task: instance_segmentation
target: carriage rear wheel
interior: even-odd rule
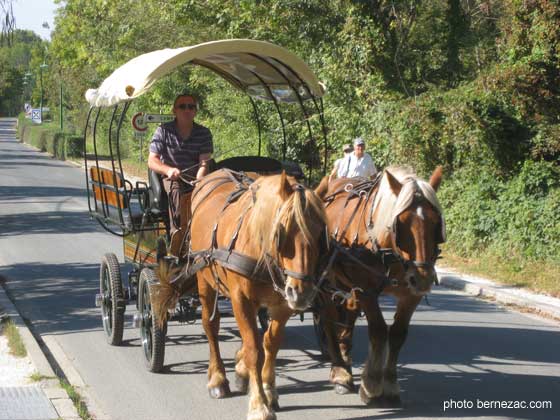
[[[103,326],[108,343],[112,345],[120,345],[122,342],[124,322],[125,302],[119,263],[115,254],[111,253],[107,253],[103,257],[100,268],[100,285],[101,307]]]
[[[142,346],[145,358],[146,365],[149,371],[156,373],[162,372],[165,353],[165,341],[167,329],[167,323],[164,324],[163,328],[159,328],[156,315],[152,309],[151,300],[151,294],[153,287],[157,280],[154,271],[149,268],[143,268],[140,274],[138,298],[138,306],[140,313],[140,333]]]

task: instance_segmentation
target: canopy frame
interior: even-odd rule
[[[236,40],[227,40],[208,43],[176,50],[159,50],[166,53],[180,51],[169,60],[162,63],[160,67],[166,66],[160,77],[166,76],[178,67],[186,64],[197,65],[210,70],[247,95],[252,105],[258,131],[258,156],[262,155],[262,120],[256,100],[268,100],[273,103],[279,118],[283,136],[282,149],[282,160],[286,162],[287,148],[287,133],[285,120],[279,102],[298,103],[307,128],[307,143],[311,148],[311,153],[307,162],[308,170],[307,179],[309,183],[313,176],[315,141],[310,121],[311,115],[305,105],[306,100],[312,102],[316,113],[319,115],[324,147],[324,158],[323,173],[326,173],[329,150],[322,97],[324,93],[324,89],[315,76],[303,61],[285,49],[262,41]],[[112,172],[112,189],[121,193],[127,197],[134,193],[134,188],[130,182],[125,179],[121,158],[120,138],[122,125],[132,100],[147,92],[157,80],[147,77],[147,82],[139,89],[126,85],[126,97],[116,95],[108,102],[104,102],[113,86],[114,78],[118,78],[128,68],[142,58],[158,51],[137,57],[123,65],[104,81],[98,90],[88,90],[86,97],[91,106],[87,116],[83,142],[84,158],[89,211],[105,229],[114,234],[121,236],[143,231],[144,227],[130,229],[125,222],[123,212],[127,212],[128,219],[132,219],[132,208],[118,208],[118,219],[120,223],[120,233],[110,225],[115,223],[115,216],[109,215],[109,205],[102,195],[100,204],[95,193],[94,181],[90,179],[87,151],[88,129],[92,130],[94,161],[98,181],[100,171],[98,149],[98,124],[102,108],[113,108],[110,117],[108,138]],[[219,53],[216,47],[226,47],[229,45],[240,46],[240,51],[228,51],[238,59],[254,66],[258,62],[258,70],[248,67],[243,69],[245,79],[250,78],[255,82],[249,86],[234,71],[228,72],[221,67],[195,57],[188,60],[176,60],[177,57],[187,53],[189,48],[193,49],[210,47],[210,55]],[[275,54],[269,55],[256,53],[253,48],[257,45],[266,47]],[[247,45],[252,46],[247,51],[241,48]],[[287,57],[287,61],[282,61],[282,54]],[[278,91],[274,91],[278,86],[283,87]],[[253,86],[260,86],[261,92]],[[174,59],[173,66],[168,65]]]

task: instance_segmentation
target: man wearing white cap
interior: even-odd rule
[[[377,169],[370,155],[365,152],[365,142],[361,137],[357,137],[354,141],[354,151],[344,158],[344,161],[339,164],[339,169],[337,173],[339,178],[345,177],[348,178],[358,177],[371,178],[377,173]]]

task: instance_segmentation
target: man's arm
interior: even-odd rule
[[[333,169],[329,175],[328,181],[329,183],[334,179],[336,179],[337,171],[338,173],[338,168],[340,161],[340,159],[336,161],[333,167]]]
[[[198,180],[202,178],[208,173],[209,169],[209,162],[211,158],[212,153],[204,153],[206,154],[201,154],[199,157],[199,168],[196,175],[196,179]]]
[[[163,163],[160,158],[160,155],[150,151],[148,159],[148,166],[151,170],[163,175],[167,176],[170,180],[175,180],[179,179],[181,173],[179,169],[170,166]]]

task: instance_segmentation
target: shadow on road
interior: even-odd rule
[[[86,195],[85,190],[81,188],[74,188],[54,186],[10,186],[0,185],[0,201],[5,201],[7,202],[23,198],[27,199],[31,199],[39,197],[85,197]]]
[[[14,214],[0,216],[0,236],[10,236],[44,234],[74,234],[100,231],[99,226],[93,221],[89,220],[87,212],[69,211],[53,211],[49,212]],[[33,221],[32,226],[29,221]]]
[[[0,272],[7,280],[6,284],[8,292],[15,301],[22,315],[33,320],[33,325],[40,334],[64,334],[78,331],[99,330],[101,326],[99,313],[94,306],[94,298],[98,290],[99,264],[49,264],[29,263],[2,267]]]

